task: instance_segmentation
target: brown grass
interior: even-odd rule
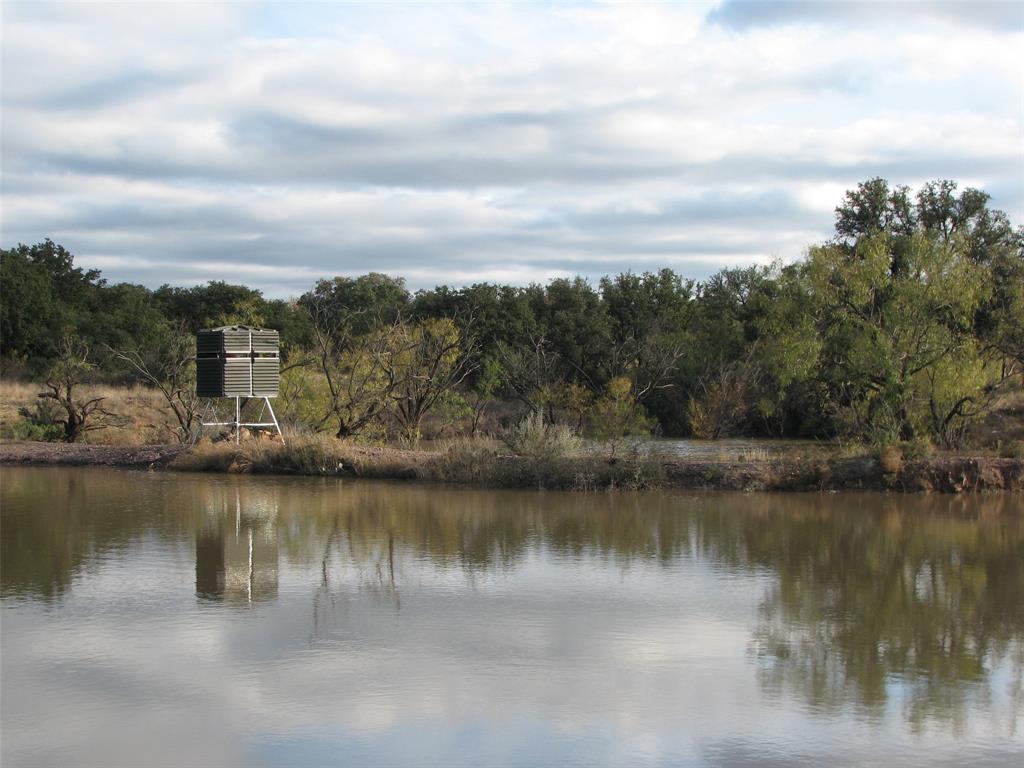
[[[613,462],[597,455],[537,458],[511,455],[498,449],[499,444],[487,439],[453,441],[435,451],[415,451],[365,446],[324,436],[290,435],[285,445],[273,440],[247,440],[238,445],[228,441],[218,442],[203,439],[188,453],[176,458],[171,467],[181,470],[264,474],[339,475],[384,479],[412,479],[472,485],[482,487],[590,490],[655,488],[662,484],[664,474],[657,459],[638,458]]]
[[[82,397],[104,397],[103,407],[114,414],[111,427],[86,433],[82,442],[105,445],[123,445],[152,444],[176,442],[173,429],[174,419],[160,393],[154,389],[142,386],[84,385],[81,390]],[[33,409],[38,399],[37,394],[45,389],[42,385],[33,383],[0,379],[0,438],[13,438],[16,424],[24,419],[19,413],[22,408]]]
[[[363,446],[321,435],[286,434],[286,444],[270,439],[247,439],[237,445],[230,441],[212,442],[204,437],[190,452],[178,458],[172,465],[176,469],[196,471],[218,471],[261,474],[345,475],[375,478],[417,478],[415,466],[433,454],[395,449]]]

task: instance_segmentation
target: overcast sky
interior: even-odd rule
[[[51,238],[116,282],[191,284],[219,278],[260,288],[269,296],[297,296],[321,276],[382,271],[406,277],[411,288],[486,280],[518,283],[671,267],[698,280],[724,266],[797,259],[811,243],[828,238],[842,192],[875,175],[914,186],[944,177],[987,190],[1016,225],[1024,221],[1024,3],[754,3],[726,0],[665,6],[592,3],[388,4],[2,3],[2,246]]]

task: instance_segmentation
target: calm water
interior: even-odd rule
[[[76,469],[2,468],[0,472],[2,603],[2,765],[16,766],[589,765],[1021,765],[1024,751],[1024,498],[1007,496],[970,499],[843,495],[638,494],[629,495],[484,492],[318,479],[264,479]]]

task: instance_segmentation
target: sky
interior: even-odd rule
[[[830,236],[843,191],[876,176],[915,188],[938,177],[986,190],[1017,226],[1024,219],[1024,2],[871,3],[706,1],[671,4],[437,3],[2,3],[1,246],[52,239],[115,282],[189,285],[220,279],[259,288],[269,297],[298,296],[321,277],[378,271],[405,277],[411,289],[487,281],[524,284],[577,274],[596,282],[601,275],[669,268],[697,280],[726,267],[794,260]]]

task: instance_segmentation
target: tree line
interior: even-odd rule
[[[198,410],[194,389],[194,333],[200,329],[233,323],[279,329],[282,345],[282,389],[278,407],[293,425],[343,438],[419,440],[427,424],[459,424],[468,434],[496,428],[492,413],[505,413],[503,429],[521,417],[610,440],[654,430],[666,435],[847,438],[872,442],[924,439],[955,448],[1001,393],[1019,385],[1024,363],[1024,228],[1014,228],[1005,214],[990,208],[988,194],[947,181],[928,182],[918,192],[875,178],[846,193],[836,211],[835,235],[794,263],[724,269],[703,282],[689,280],[669,269],[604,277],[595,286],[580,277],[521,287],[488,283],[410,292],[401,278],[380,274],[323,279],[295,300],[266,299],[258,290],[217,281],[190,288],[108,283],[97,270],[76,268],[72,254],[52,241],[0,251],[0,354],[6,373],[44,380],[67,439],[76,439],[103,411],[103,404],[80,395],[82,381],[137,381],[161,389],[181,440],[195,428]]]

